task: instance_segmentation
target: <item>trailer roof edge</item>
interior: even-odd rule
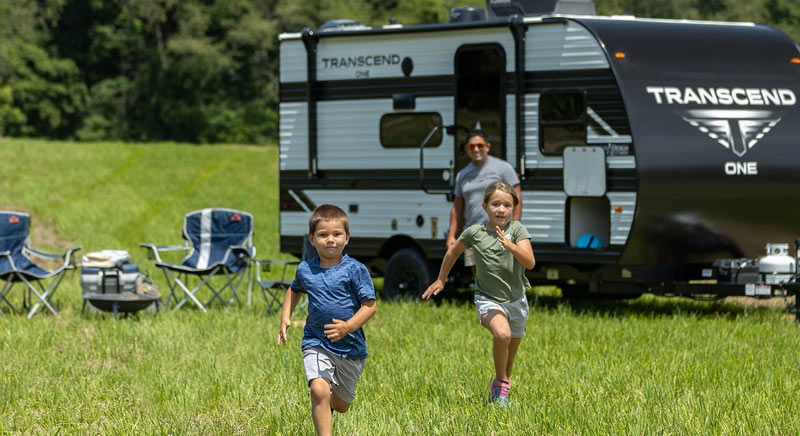
[[[535,23],[547,18],[559,18],[577,20],[575,21],[586,20],[630,21],[641,22],[664,23],[677,24],[710,25],[745,27],[753,27],[757,25],[752,22],[735,22],[713,21],[699,20],[677,19],[643,18],[630,15],[597,16],[595,15],[566,15],[557,14],[541,17],[527,17],[522,20],[526,23]]]
[[[359,30],[327,31],[314,31],[318,37],[339,36],[352,36],[368,34],[382,34],[416,32],[422,32],[491,27],[503,27],[509,25],[509,19],[496,19],[478,22],[458,23],[444,23],[409,25],[396,24],[379,27],[369,27]],[[758,24],[751,22],[733,22],[675,19],[643,18],[630,15],[617,15],[609,16],[553,14],[533,17],[522,17],[523,24],[541,24],[551,22],[555,20],[572,20],[576,21],[591,20],[626,21],[699,25],[734,26],[739,27],[754,27]],[[291,32],[278,34],[278,41],[291,40],[299,40],[302,36],[300,32]]]

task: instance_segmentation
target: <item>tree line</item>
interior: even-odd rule
[[[277,137],[278,33],[297,32],[305,27],[316,28],[329,19],[349,18],[377,27],[393,19],[402,24],[438,23],[448,21],[450,8],[460,6],[486,7],[485,1],[465,0],[121,0],[0,0],[0,135],[74,140],[177,141],[200,143],[270,143]],[[629,14],[641,17],[744,21],[773,25],[800,41],[800,0],[594,0],[599,15]]]

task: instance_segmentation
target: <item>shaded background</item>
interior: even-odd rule
[[[332,18],[351,18],[370,25],[384,25],[391,17],[403,24],[439,23],[448,21],[451,6],[485,6],[485,1],[463,0],[249,0],[0,0],[0,136],[84,140],[163,141],[264,144],[274,143],[277,133],[277,35],[282,32],[296,32],[305,27],[315,28]],[[631,14],[642,17],[746,21],[774,25],[798,40],[800,33],[800,0],[595,0],[598,15]]]

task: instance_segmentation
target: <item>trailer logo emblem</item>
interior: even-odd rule
[[[754,110],[689,110],[684,113],[683,120],[693,126],[713,140],[731,151],[740,158],[748,151],[752,148],[773,128],[781,121],[782,117],[777,117],[775,112]]]
[[[652,96],[657,104],[684,105],[742,107],[742,109],[697,109],[678,112],[682,119],[719,144],[728,149],[740,158],[752,148],[782,120],[782,111],[750,109],[745,108],[772,106],[777,107],[795,106],[799,100],[793,90],[786,88],[723,88],[656,86],[646,86],[645,91]]]

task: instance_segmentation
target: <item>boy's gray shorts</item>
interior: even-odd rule
[[[476,293],[474,296],[474,300],[476,307],[479,322],[481,322],[481,317],[489,312],[493,310],[499,310],[503,312],[508,320],[509,325],[512,338],[521,338],[525,335],[527,322],[529,315],[529,306],[525,295],[518,300],[506,303],[499,303],[484,296]]]
[[[303,350],[303,356],[307,385],[315,378],[323,378],[327,380],[331,383],[332,392],[342,400],[348,403],[352,403],[355,397],[356,386],[364,367],[365,359],[348,359],[337,356],[319,347],[312,347],[307,349]]]

